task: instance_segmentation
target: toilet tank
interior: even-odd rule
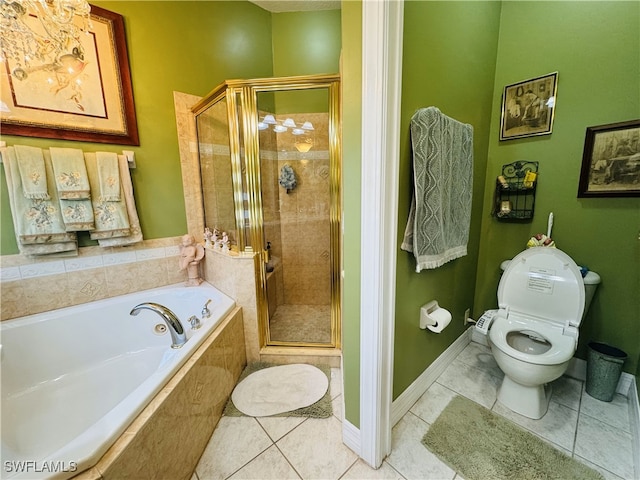
[[[600,276],[596,273],[592,271],[588,271],[586,275],[583,278],[585,286],[585,306],[583,315],[583,319],[585,317],[596,290],[601,281]]]
[[[597,273],[589,270],[583,278],[585,289],[585,305],[583,313],[582,319],[584,319],[587,313],[596,290],[601,281],[601,277]],[[509,264],[511,260],[504,260],[500,265],[501,270],[504,272]]]

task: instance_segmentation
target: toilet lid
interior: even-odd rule
[[[508,309],[521,315],[564,325],[580,326],[584,308],[585,294],[584,285],[579,268],[569,256],[558,249],[546,247],[533,247],[518,254],[509,264],[500,281],[498,291],[498,301],[501,309]]]

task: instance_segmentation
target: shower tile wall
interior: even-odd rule
[[[330,282],[330,179],[328,133],[328,113],[287,115],[298,123],[309,121],[314,124],[314,145],[308,153],[297,152],[290,135],[277,136],[272,132],[261,134],[263,204],[266,240],[272,242],[272,255],[282,259],[282,279],[277,272],[278,289],[281,293],[278,304],[329,305],[331,296]],[[278,183],[279,170],[288,163],[296,173],[297,187],[288,194]]]
[[[191,107],[200,101],[202,97],[174,91],[174,106],[176,114],[176,124],[182,174],[182,178],[185,206],[187,214],[187,231],[195,235],[198,241],[202,241],[202,234],[204,230],[202,191],[200,187],[201,181],[199,161],[198,157],[196,125],[195,119],[191,111]]]

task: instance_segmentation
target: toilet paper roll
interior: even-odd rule
[[[431,331],[437,333],[441,332],[450,324],[452,317],[451,313],[447,310],[443,308],[438,308],[428,314],[430,318],[436,321],[436,325],[431,325],[426,327]]]

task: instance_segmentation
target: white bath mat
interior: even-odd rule
[[[246,415],[255,417],[270,416],[309,406],[321,399],[327,391],[329,384],[326,374],[316,367],[305,364],[293,364],[264,368],[249,375],[236,386],[231,397],[236,408]]]

